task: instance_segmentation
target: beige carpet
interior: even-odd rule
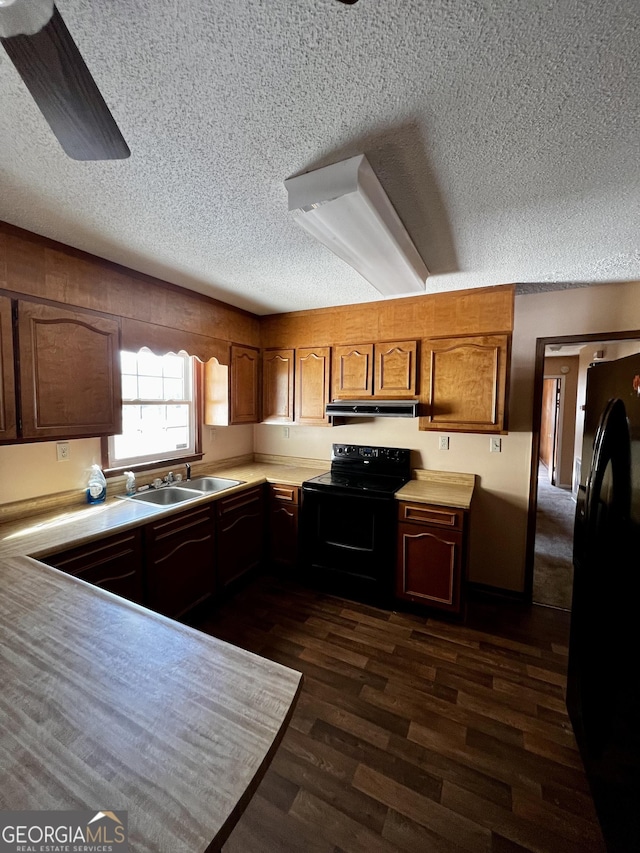
[[[547,469],[541,465],[539,469],[533,590],[533,603],[543,604],[570,610],[573,578],[572,551],[573,541],[573,532],[576,504],[570,490],[553,487],[549,483]]]

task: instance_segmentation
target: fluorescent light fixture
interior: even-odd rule
[[[288,194],[290,211],[295,211],[296,222],[352,267],[384,295],[398,295],[424,291],[429,272],[364,154],[284,181]]]

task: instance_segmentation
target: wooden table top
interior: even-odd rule
[[[256,788],[279,743],[294,708],[303,677],[299,673],[218,640],[25,557],[5,557],[0,560],[0,780],[0,810],[66,809],[127,810],[131,848],[138,853],[181,853],[219,850]]]

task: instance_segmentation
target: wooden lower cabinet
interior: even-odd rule
[[[268,501],[267,536],[269,563],[286,568],[292,568],[298,563],[298,519],[300,495],[300,488],[295,486],[276,484],[271,484],[268,488],[269,497]]]
[[[224,588],[262,563],[264,548],[264,489],[259,485],[215,501],[216,523],[216,561],[217,581],[220,588]]]
[[[215,593],[214,548],[214,527],[212,505],[209,504],[145,525],[146,569],[149,607],[176,619]]]
[[[396,597],[454,614],[461,614],[464,607],[464,582],[466,570],[466,539],[467,513],[462,510],[419,504],[399,503],[398,544],[396,574]]]
[[[68,550],[42,559],[47,564],[137,603],[146,604],[143,574],[143,562],[142,529],[135,529]]]

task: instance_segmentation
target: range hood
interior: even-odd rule
[[[370,398],[363,400],[334,400],[326,405],[325,414],[329,416],[350,417],[401,417],[410,418],[418,416],[418,400],[378,400]]]

